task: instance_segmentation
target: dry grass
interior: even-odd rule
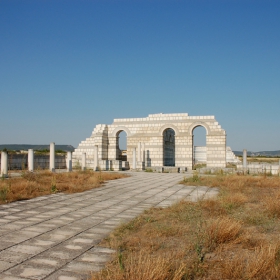
[[[182,201],[166,209],[152,208],[129,223],[121,226],[101,244],[115,249],[119,251],[114,258],[103,271],[93,274],[92,280],[109,279],[124,280],[133,279],[137,280],[148,279],[245,279],[280,279],[280,220],[280,177],[259,177],[231,175],[198,177],[186,180],[182,183],[189,185],[206,185],[220,188],[220,194],[216,199],[201,201],[197,203]]]
[[[21,177],[2,179],[0,182],[0,204],[27,199],[58,192],[73,193],[80,192],[99,187],[106,181],[125,177],[124,174],[102,172],[82,171],[67,173],[52,173],[48,171],[39,171],[37,172],[23,172]]]
[[[257,279],[262,280],[266,279],[268,280],[275,279],[279,279],[279,246],[280,245],[276,244],[271,245],[258,247],[251,251],[242,252],[242,254],[234,255],[234,257],[226,262],[224,264],[222,272],[224,277],[230,279]]]
[[[247,161],[249,162],[260,163],[278,163],[280,159],[279,157],[247,157]],[[243,158],[242,156],[241,156],[239,158],[242,162]]]
[[[280,218],[280,189],[275,189],[268,194],[264,197],[264,204],[266,209],[269,214],[270,215],[274,217]]]
[[[216,247],[220,244],[226,243],[227,242],[234,241],[239,235],[241,231],[241,223],[228,217],[217,217],[219,218],[212,219],[208,221],[208,225],[206,229],[208,247],[212,249]]]
[[[118,255],[118,262],[107,266],[106,270],[101,273],[92,276],[92,279],[97,280],[102,280],[105,276],[106,279],[117,280],[127,279],[140,280],[180,280],[185,273],[185,266],[181,265],[174,270],[173,269],[172,260],[172,256],[154,256],[148,255],[143,251],[135,253],[132,252],[124,261],[120,263],[120,255]],[[115,266],[119,266],[119,269],[115,270]]]

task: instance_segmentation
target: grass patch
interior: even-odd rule
[[[220,193],[216,199],[206,200],[195,203],[182,201],[168,208],[152,208],[130,222],[121,226],[102,242],[102,245],[116,249],[118,253],[105,269],[92,275],[92,280],[110,279],[121,280],[132,279],[136,280],[153,279],[163,280],[168,279],[254,279],[280,279],[280,244],[279,240],[280,222],[280,177],[231,175],[201,176],[195,175],[181,182],[187,185],[200,185],[220,188]]]
[[[146,167],[145,172],[153,172],[153,169],[151,168],[147,168]]]
[[[21,177],[2,179],[0,182],[0,204],[21,200],[28,199],[40,196],[59,192],[70,193],[82,192],[90,189],[99,187],[106,181],[126,177],[126,175],[122,174],[102,172],[95,172],[87,170],[88,171],[81,171],[66,173],[53,173],[49,171],[23,172]]]

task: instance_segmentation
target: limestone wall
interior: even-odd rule
[[[242,163],[238,164],[237,165],[237,170],[241,171],[245,173],[254,174],[263,174],[278,175],[279,177],[280,171],[280,165],[278,164],[260,163],[248,163],[246,167],[244,168],[242,164]]]
[[[195,146],[194,149],[194,153],[195,163],[206,163],[207,161],[207,147],[205,146]],[[236,164],[241,163],[241,162],[238,157],[234,154],[229,146],[227,146],[226,149],[226,163],[231,163]]]
[[[88,159],[95,160],[93,149],[94,145],[98,145],[98,159],[103,160],[118,160],[120,152],[118,145],[118,136],[121,131],[125,131],[127,135],[127,160],[132,167],[133,159],[133,148],[137,148],[137,162],[145,162],[145,165],[156,166],[164,166],[164,148],[167,152],[167,148],[164,142],[164,134],[167,129],[171,129],[174,131],[175,151],[169,151],[176,154],[173,160],[169,157],[169,163],[179,167],[186,167],[191,169],[193,165],[193,130],[198,126],[203,126],[206,130],[207,162],[207,167],[225,167],[226,163],[226,134],[213,116],[190,116],[186,113],[180,113],[178,114],[152,114],[145,118],[114,119],[114,122],[110,125],[97,125],[90,137],[80,143],[80,144],[73,154],[73,161],[79,161],[83,152],[85,152]]]

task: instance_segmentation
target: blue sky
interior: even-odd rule
[[[144,117],[153,113],[188,113],[192,115],[214,115],[227,134],[227,143],[234,150],[247,149],[251,151],[270,150],[280,150],[280,50],[280,1],[236,0],[198,0],[194,1],[164,0],[104,0],[100,1],[72,0],[0,0],[0,89],[1,123],[0,144],[47,144],[53,141],[59,144],[71,144],[76,147],[79,142],[90,136],[95,125],[101,123],[111,124],[114,118]]]

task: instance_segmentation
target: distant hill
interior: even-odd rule
[[[275,157],[280,156],[280,150],[275,150],[277,151],[265,151],[255,152],[247,151],[247,155],[250,156],[260,156]],[[236,156],[241,156],[243,155],[243,151],[233,151]]]
[[[27,151],[29,149],[39,150],[48,149],[50,148],[50,145],[39,145],[21,144],[0,144],[0,150],[2,150],[5,148],[8,150],[25,150]],[[57,150],[70,151],[74,151],[75,148],[71,145],[55,145],[55,149]]]

